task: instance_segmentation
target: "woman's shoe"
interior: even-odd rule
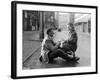
[[[77,61],[81,58],[77,57],[73,57],[75,58],[71,59],[71,61]]]

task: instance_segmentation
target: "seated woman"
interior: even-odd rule
[[[80,58],[75,56],[75,53],[77,49],[77,41],[78,39],[77,34],[74,28],[74,25],[71,23],[70,23],[66,26],[61,27],[61,29],[57,29],[59,30],[54,34],[54,40],[52,40],[56,43],[60,41],[61,43],[61,45],[60,46],[63,51],[69,55],[67,56],[69,56],[73,57],[73,61],[76,61],[80,59]]]
[[[79,60],[80,58],[79,57],[75,57],[75,52],[77,48],[77,41],[78,39],[77,34],[72,23],[69,23],[67,27],[67,31],[68,31],[67,35],[68,35],[66,40],[64,41],[63,41],[62,45],[62,49],[70,55],[73,55],[73,59],[76,58],[78,58],[75,60]]]

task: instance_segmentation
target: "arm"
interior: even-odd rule
[[[57,49],[60,45],[60,43],[59,43],[55,45],[54,46],[51,40],[47,40],[46,43],[47,48],[51,51],[53,51]]]
[[[77,33],[75,32],[73,32],[69,41],[69,42],[73,43],[77,43],[77,38],[78,40]]]

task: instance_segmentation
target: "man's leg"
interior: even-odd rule
[[[63,50],[59,49],[54,50],[56,51],[51,52],[48,54],[49,60],[49,61],[53,61],[54,58],[59,57],[60,57],[66,60],[71,59],[71,57],[68,57],[67,52],[66,54]]]
[[[58,51],[58,56],[66,60],[69,60],[73,58],[74,57],[68,56],[68,54],[66,52],[61,49],[56,50]]]
[[[50,51],[48,54],[49,62],[53,62],[54,58],[57,58],[58,57],[58,53],[55,49],[55,51]]]

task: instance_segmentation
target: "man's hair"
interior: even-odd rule
[[[49,33],[54,29],[51,28],[47,30],[46,34],[49,35]]]

